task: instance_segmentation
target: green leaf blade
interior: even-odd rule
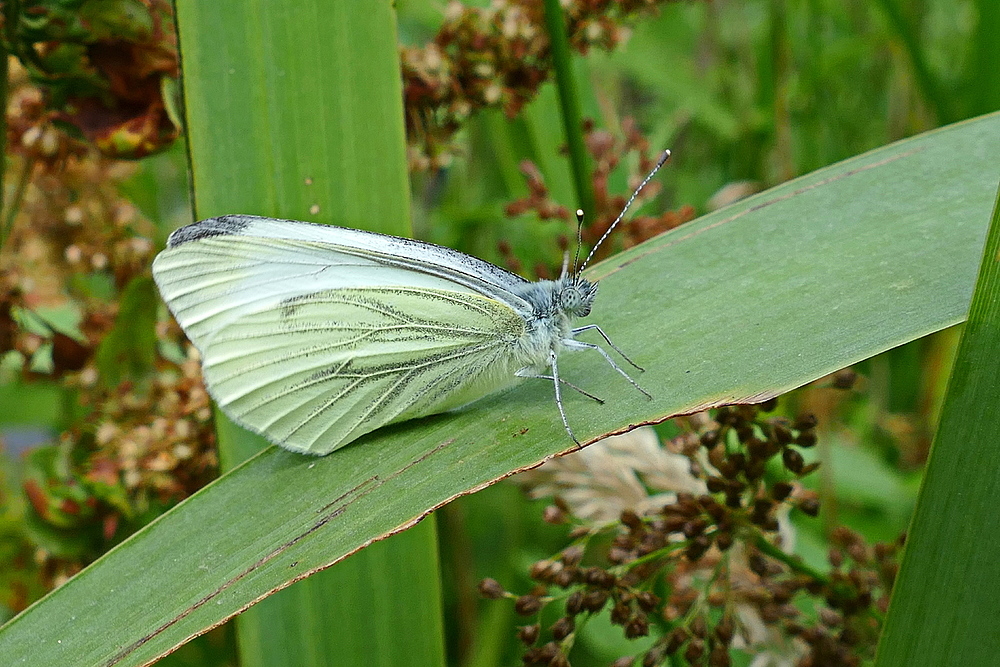
[[[383,2],[363,8],[356,3],[313,0],[204,3],[181,0],[177,5],[197,218],[230,213],[250,213],[328,223],[406,236],[410,235],[408,174],[406,167],[401,86],[393,7]],[[425,665],[443,664],[444,655],[435,525],[431,519],[412,534],[383,545],[266,601],[238,619],[238,641],[243,667],[311,664],[370,665],[368,651],[377,646],[385,665],[408,665],[416,657]],[[219,414],[220,457],[227,470],[268,445],[263,439],[237,428]],[[395,615],[396,624],[376,624],[363,634],[344,619],[326,624],[340,607],[378,610],[375,616]],[[409,563],[407,572],[383,568],[386,559]],[[406,615],[395,610],[401,603],[414,612]]]
[[[876,661],[877,667],[955,664],[980,665],[996,664],[1000,635],[994,611],[1000,592],[1000,580],[994,576],[997,560],[995,530],[998,525],[996,503],[1000,488],[997,472],[1000,460],[996,444],[1000,425],[1000,299],[1000,191],[998,194],[976,288],[954,365],[931,455],[908,536],[902,566],[893,594]]]

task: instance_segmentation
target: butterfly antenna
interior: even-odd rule
[[[611,225],[600,238],[588,255],[579,270],[581,272],[585,269],[597,250],[600,246],[620,222],[642,190],[671,156],[671,150],[664,150],[657,162],[648,175],[642,181],[635,190],[627,201],[623,209]]]
[[[580,252],[582,245],[582,230],[584,219],[584,212],[581,208],[576,210],[576,215],[578,223],[577,234],[577,246],[573,264],[573,274],[574,278],[579,275],[579,262]]]

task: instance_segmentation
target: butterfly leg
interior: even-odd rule
[[[573,441],[580,447],[581,444],[574,434],[568,423],[562,402],[560,382],[557,365],[557,356],[555,350],[550,350],[549,357],[549,362],[551,367],[555,390],[555,394],[557,406],[560,413],[561,419],[567,432]]]
[[[522,378],[555,380],[554,376],[534,373],[530,367],[527,367],[515,372],[515,375]],[[605,404],[604,400],[584,390],[578,386],[560,377],[559,382],[575,390],[585,396],[595,401],[600,404]]]
[[[614,344],[598,324],[590,324],[578,328],[572,329],[571,333],[575,335],[584,331],[591,330],[595,330],[602,336],[609,346],[613,348],[619,355],[635,368],[641,372],[644,372],[644,368],[641,367],[633,361],[619,348]]]
[[[621,368],[615,362],[605,350],[597,345],[567,338],[562,341],[565,347],[572,349],[590,349],[598,351],[614,369],[618,372],[631,384],[648,398],[652,399],[652,395],[643,389]]]

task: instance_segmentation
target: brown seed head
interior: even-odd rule
[[[564,524],[567,520],[567,513],[556,505],[548,505],[543,511],[543,520],[547,523],[554,525]]]
[[[550,631],[553,637],[557,641],[561,641],[571,634],[575,628],[574,620],[570,617],[563,617],[559,619],[551,626]]]
[[[499,599],[504,597],[508,594],[503,587],[495,579],[489,578],[485,578],[480,583],[478,588],[482,597],[489,599]]]
[[[731,659],[729,653],[728,648],[722,645],[716,645],[712,647],[709,657],[708,663],[709,667],[730,667],[731,663]]]
[[[620,522],[633,531],[641,531],[644,527],[643,521],[636,512],[630,509],[625,509],[620,515]]]
[[[819,500],[815,498],[806,498],[799,502],[797,505],[800,510],[807,515],[814,517],[818,515],[820,508]]]
[[[814,446],[817,441],[817,437],[814,431],[803,431],[795,439],[795,444],[807,448]]]
[[[527,646],[533,645],[537,640],[540,633],[540,628],[539,624],[533,624],[531,625],[522,626],[518,628],[517,635],[520,641]]]
[[[529,576],[536,581],[546,582],[551,581],[555,573],[561,569],[552,561],[547,559],[534,562],[529,569]]]
[[[632,617],[632,610],[630,605],[620,601],[614,604],[610,613],[610,620],[613,625],[624,625]]]
[[[552,580],[554,584],[562,588],[567,588],[573,584],[576,580],[578,571],[576,567],[567,567],[556,573]]]
[[[805,463],[803,456],[796,450],[790,447],[785,447],[782,451],[782,461],[785,467],[794,474],[802,474]]]
[[[682,530],[685,536],[689,539],[702,534],[708,525],[708,523],[704,518],[698,517],[685,523]]]
[[[556,656],[550,660],[549,667],[571,667],[569,659],[565,654],[561,653]]]
[[[515,605],[515,612],[522,616],[529,616],[538,612],[542,606],[541,600],[536,595],[523,595],[516,600]]]
[[[826,608],[821,608],[819,612],[819,617],[820,621],[829,627],[835,628],[843,624],[844,618],[841,614],[833,610]]]
[[[581,570],[581,578],[583,582],[589,585],[604,588],[609,588],[613,586],[615,582],[615,576],[600,567],[588,567]]]
[[[661,601],[659,597],[650,591],[641,591],[636,596],[636,601],[641,609],[647,612],[651,612],[654,611]]]
[[[780,502],[785,500],[792,492],[794,488],[792,484],[788,482],[777,482],[772,487],[771,495],[774,500]]]
[[[584,594],[583,602],[582,603],[583,609],[592,612],[597,612],[601,610],[607,601],[609,595],[607,591],[599,589],[597,590],[591,590]]]
[[[817,426],[818,421],[814,414],[803,414],[796,418],[793,427],[795,430],[802,431],[813,429]]]
[[[858,378],[858,374],[853,369],[847,368],[848,369],[843,369],[835,373],[833,379],[833,387],[842,390],[848,390],[853,388]]]
[[[551,661],[561,654],[561,650],[558,644],[554,642],[548,642],[540,648],[540,657],[548,661]]]
[[[687,648],[684,653],[684,657],[688,662],[693,664],[700,660],[700,659],[704,653],[705,648],[704,641],[698,638],[694,638],[690,640]]]
[[[649,635],[649,624],[647,616],[642,613],[637,613],[626,623],[624,631],[627,639],[632,639]]]
[[[707,636],[708,626],[705,617],[700,614],[693,619],[689,625],[692,634],[696,637],[703,639]]]
[[[642,667],[659,667],[662,663],[665,651],[661,645],[655,645],[643,656]]]
[[[724,614],[715,627],[715,636],[721,643],[728,646],[734,637],[735,630],[732,618],[729,614]]]
[[[668,654],[674,654],[690,638],[690,634],[687,629],[681,626],[678,626],[671,631],[664,644],[665,652]]]
[[[711,539],[703,534],[694,538],[685,550],[684,553],[686,558],[692,562],[696,561],[702,557],[711,545]]]
[[[584,553],[584,547],[581,545],[574,545],[564,549],[560,556],[560,559],[563,564],[567,566],[575,566],[582,560]]]
[[[584,594],[580,591],[575,591],[567,598],[566,605],[566,613],[569,615],[574,616],[580,613],[583,609],[583,604]]]
[[[783,423],[772,423],[772,429],[775,441],[782,446],[790,443],[793,441],[793,435],[791,429]]]

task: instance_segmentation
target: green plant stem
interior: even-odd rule
[[[596,615],[595,613],[588,613],[578,617],[578,620],[575,621],[575,629],[560,643],[563,651],[567,656],[575,644],[576,639],[590,619]]]
[[[21,9],[21,0],[4,0],[0,5],[0,10],[4,15],[4,37],[6,41],[4,45],[7,52],[14,55],[31,75],[34,79],[50,81],[56,77],[47,71],[41,58],[31,45],[21,40],[18,35],[20,23]]]
[[[942,92],[938,81],[931,72],[914,30],[907,22],[895,0],[878,0],[902,43],[911,61],[917,84],[921,89],[925,98],[933,109],[939,124],[945,124],[957,120],[953,116],[949,99]]]
[[[613,570],[616,574],[623,573],[637,566],[653,561],[667,557],[673,552],[680,550],[688,545],[688,541],[674,543],[628,562],[615,567]]]
[[[8,201],[6,197],[7,155],[7,134],[6,111],[9,93],[9,58],[12,52],[24,62],[23,50],[17,36],[20,13],[20,2],[16,0],[9,0],[2,5],[4,24],[4,35],[0,42],[0,56],[2,60],[0,75],[0,137],[0,217],[0,251],[5,246],[21,203],[34,166],[34,160],[25,157],[13,197]]]
[[[35,164],[35,160],[29,157],[24,157],[21,169],[18,175],[18,180],[13,195],[7,203],[6,210],[3,211],[3,217],[2,226],[0,226],[0,249],[10,233],[24,197]]]
[[[6,138],[7,132],[6,113],[0,113],[0,212],[3,212],[5,190],[4,186],[5,182],[7,157],[7,145]],[[0,109],[6,109],[8,94],[8,78],[9,74],[8,59],[9,54],[4,45],[0,41],[0,58],[2,62],[0,74]],[[6,225],[0,231],[0,251],[6,243],[7,233]]]
[[[583,135],[582,113],[575,81],[566,26],[559,0],[545,0],[544,5],[546,22],[550,41],[550,50],[573,176],[579,207],[592,216],[596,213],[596,201],[590,176],[589,160],[586,150]]]
[[[793,155],[792,121],[788,93],[788,85],[790,65],[790,47],[788,37],[787,7],[784,0],[771,0],[770,6],[771,28],[770,52],[771,60],[771,106],[774,117],[774,151],[779,170],[778,175],[781,181],[789,180],[795,176],[797,171]]]
[[[774,559],[783,563],[794,571],[807,575],[823,585],[829,585],[830,581],[829,577],[812,567],[803,562],[799,557],[785,552],[773,544],[761,533],[754,531],[750,540],[759,550]]]
[[[6,166],[7,160],[7,122],[6,113],[9,91],[9,63],[10,49],[9,42],[12,31],[11,16],[11,9],[14,3],[6,2],[3,9],[4,13],[5,32],[4,39],[0,39],[0,69],[0,110],[3,110],[0,114],[0,215],[4,211]],[[0,231],[0,251],[5,246],[7,235],[7,230],[4,226]]]
[[[977,0],[975,4],[978,20],[976,29],[974,33],[971,60],[973,67],[967,74],[967,84],[974,91],[970,103],[969,115],[976,115],[988,113],[1000,107],[1000,79],[994,75],[1000,68],[1000,51],[996,47],[995,36],[1000,30],[1000,5],[993,0]]]

